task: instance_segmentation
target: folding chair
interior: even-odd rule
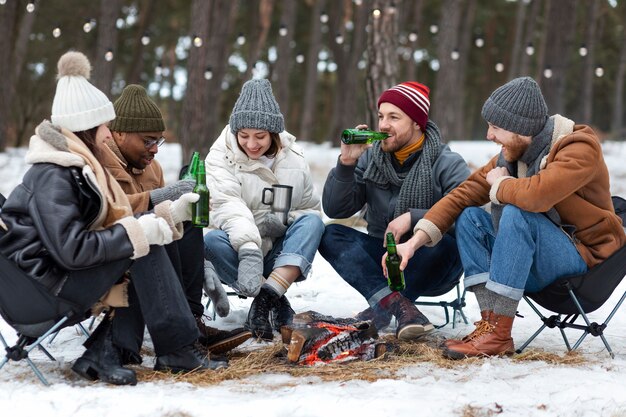
[[[570,277],[561,278],[539,292],[525,294],[523,298],[540,318],[544,324],[515,352],[520,353],[547,327],[559,329],[568,351],[577,349],[589,333],[595,337],[600,337],[604,344],[609,354],[613,358],[614,354],[603,333],[612,318],[626,298],[626,290],[603,323],[591,322],[587,315],[601,307],[609,298],[615,289],[626,275],[626,245],[606,260],[584,274]],[[565,328],[581,330],[584,332],[572,347],[564,332]],[[531,299],[541,306],[558,314],[548,317],[543,316],[533,303]],[[581,316],[584,323],[578,324],[574,323]],[[561,315],[566,315],[562,320]]]
[[[431,297],[440,296],[446,294],[454,288],[456,288],[456,298],[450,301],[415,301],[414,304],[420,306],[439,306],[444,308],[446,322],[442,324],[433,326],[438,329],[444,327],[450,323],[450,316],[448,308],[452,308],[453,312],[452,319],[452,328],[455,328],[457,320],[457,313],[466,325],[468,321],[462,309],[466,306],[465,298],[466,294],[465,288],[462,293],[460,290],[461,283],[457,280],[453,287],[449,287],[444,291],[438,291],[435,293],[427,293],[422,295],[422,297]],[[459,280],[462,274],[462,272],[459,276]]]

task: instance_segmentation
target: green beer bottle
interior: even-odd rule
[[[388,133],[368,130],[352,129],[344,129],[341,135],[341,141],[346,144],[368,144],[379,140],[383,140],[389,137]]]
[[[180,179],[187,179],[196,180],[196,176],[198,168],[198,164],[200,159],[199,154],[199,152],[195,151],[197,152],[193,152],[193,153],[186,171],[181,177]]]
[[[206,179],[205,162],[199,159],[196,174],[196,185],[193,190],[193,192],[199,194],[200,197],[198,201],[192,205],[192,224],[197,227],[207,227],[209,224],[209,190],[206,184]]]
[[[395,241],[392,232],[387,232],[386,237],[387,255],[386,262],[388,286],[391,291],[400,291],[404,290],[406,286],[403,271],[400,270],[401,256],[397,254]]]

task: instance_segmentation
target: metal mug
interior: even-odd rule
[[[273,184],[271,188],[264,188],[262,194],[262,204],[270,205],[271,212],[275,214],[280,219],[284,225],[287,225],[289,212],[291,208],[291,204],[293,188],[292,186],[279,184]],[[266,201],[267,193],[271,193],[271,200]]]

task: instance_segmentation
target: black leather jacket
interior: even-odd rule
[[[106,229],[93,231],[88,229],[99,213],[102,203],[102,197],[95,186],[83,176],[80,169],[73,167],[65,167],[49,163],[38,163],[33,165],[25,175],[22,183],[14,189],[2,207],[0,216],[9,230],[5,234],[0,233],[0,251],[28,274],[42,283],[55,294],[59,292],[66,278],[68,271],[77,270],[98,266],[133,256],[133,247],[123,226],[118,224]]]

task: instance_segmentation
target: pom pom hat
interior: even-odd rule
[[[409,81],[397,85],[383,92],[378,101],[378,108],[384,102],[388,102],[398,107],[420,126],[421,130],[425,131],[428,120],[430,103],[429,98],[429,88],[426,86],[417,82]]]
[[[70,51],[61,56],[58,62],[57,88],[53,101],[51,119],[52,123],[59,125],[73,132],[85,131],[113,120],[115,116],[113,105],[106,95],[89,82],[91,67],[90,63],[86,56],[79,52]]]

